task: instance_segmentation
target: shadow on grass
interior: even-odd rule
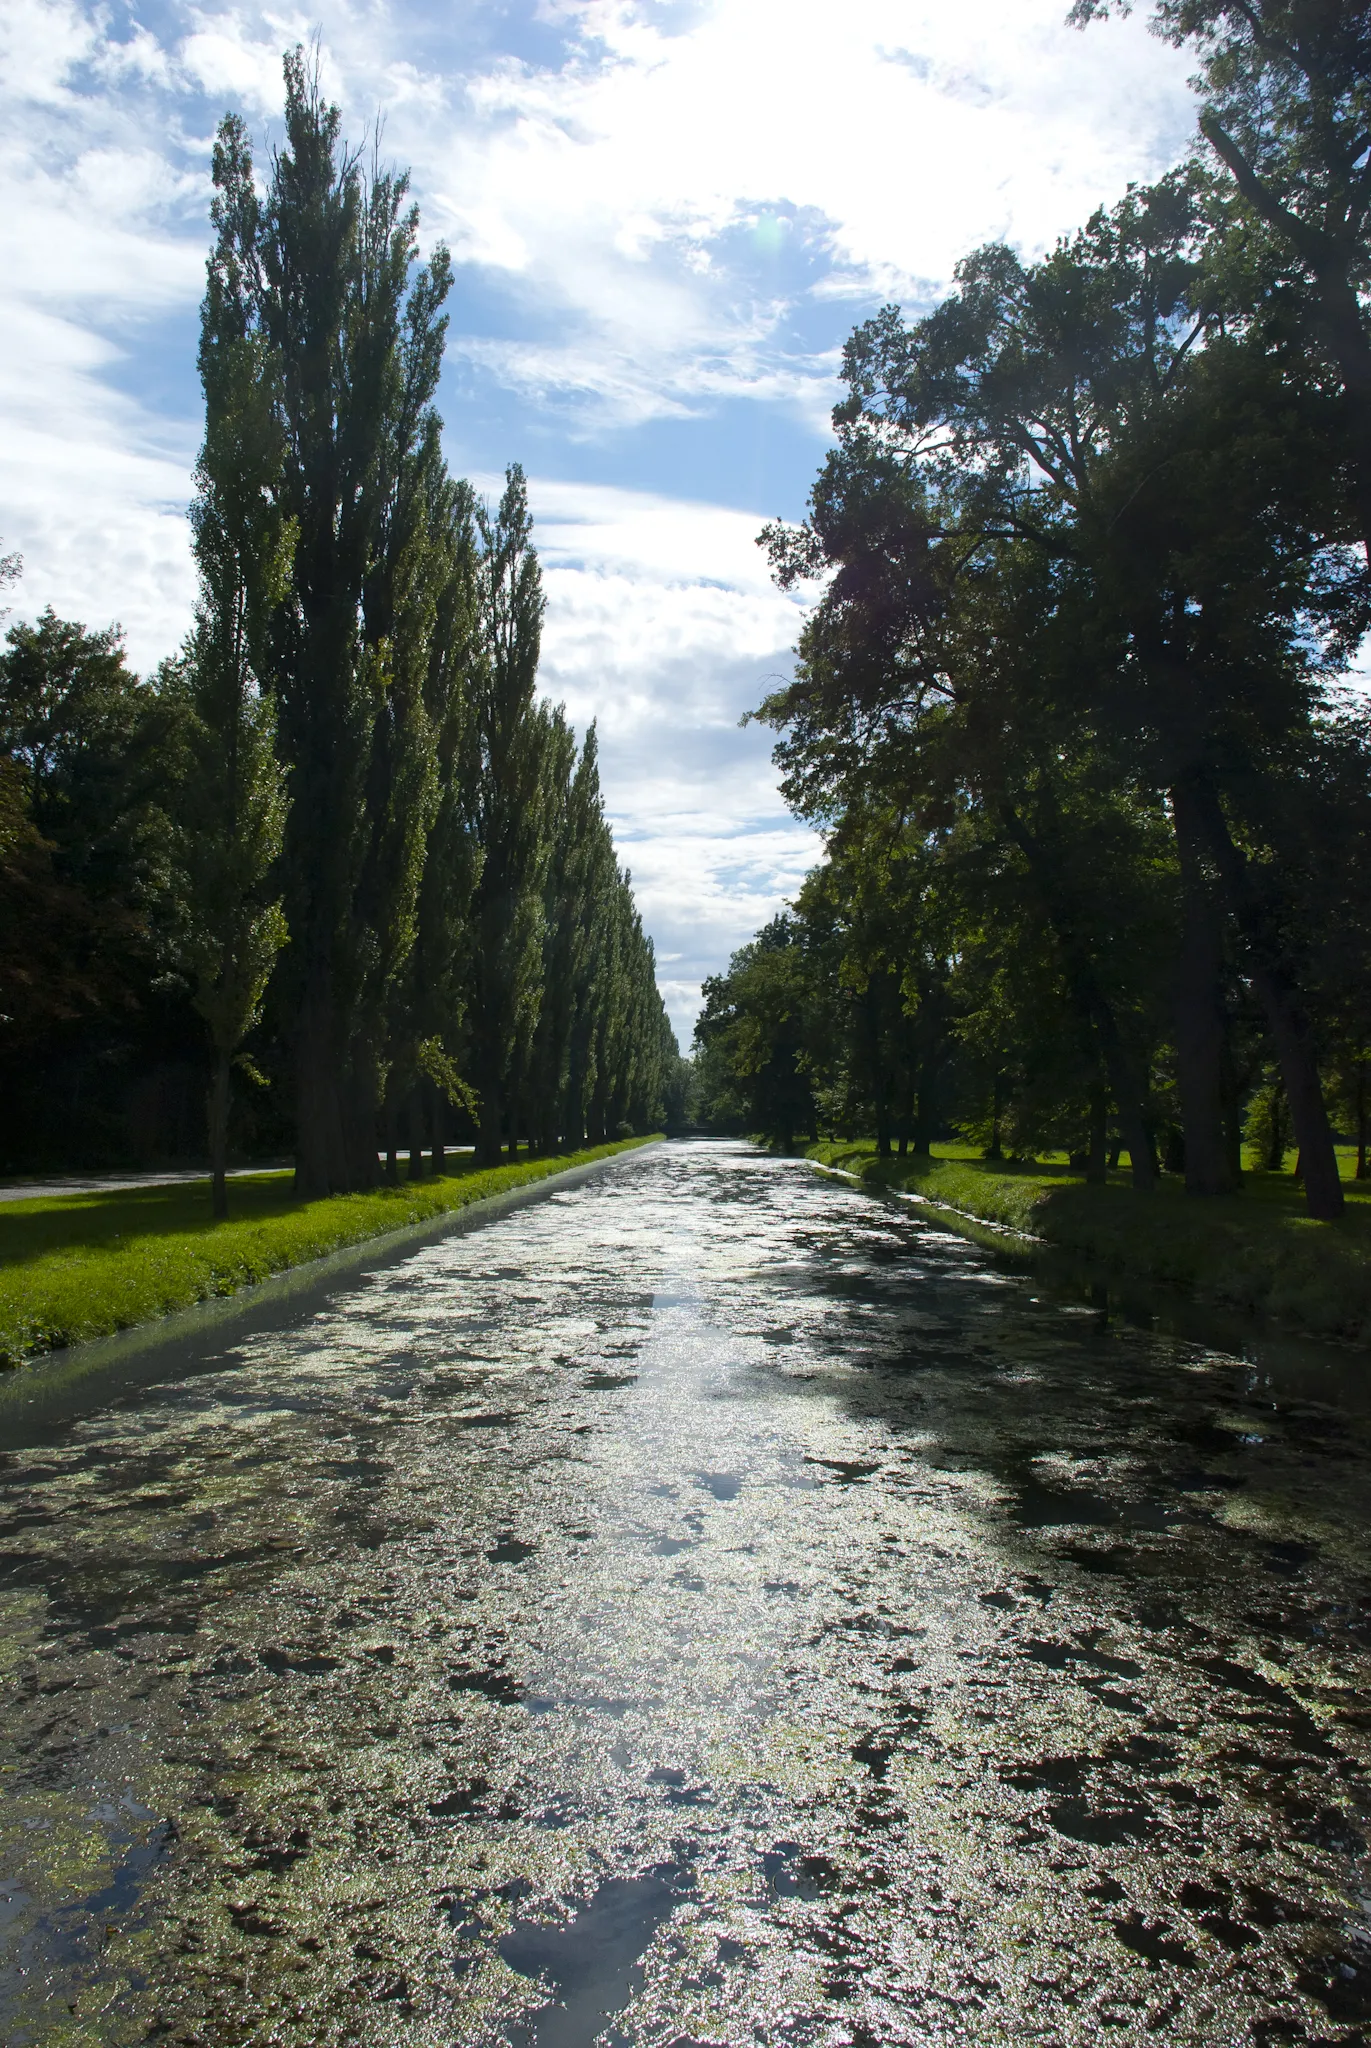
[[[465,1157],[446,1175],[306,1202],[295,1199],[289,1172],[234,1178],[228,1220],[213,1221],[207,1183],[72,1193],[4,1205],[0,1213],[0,1361],[12,1367],[31,1354],[126,1328],[182,1307],[229,1294],[278,1272],[452,1212],[649,1141],[640,1139],[487,1168]]]
[[[224,1227],[212,1217],[209,1177],[199,1181],[62,1193],[0,1204],[0,1267],[71,1247],[130,1246],[148,1238],[202,1234]],[[237,1174],[230,1180],[228,1225],[262,1222],[290,1215],[303,1215],[318,1204],[295,1196],[291,1169],[269,1169],[257,1174]],[[357,1199],[407,1204],[415,1193],[495,1169],[481,1169],[473,1157],[459,1154],[449,1159],[444,1176],[380,1185]],[[521,1154],[517,1167],[536,1164]]]
[[[212,1230],[209,1180],[56,1195],[0,1204],[0,1264],[19,1262],[73,1245],[96,1246],[135,1241],[148,1237]],[[235,1177],[230,1188],[230,1222],[279,1216],[306,1206],[293,1195],[293,1175],[287,1170]]]
[[[1175,1289],[1218,1307],[1271,1318],[1309,1335],[1371,1347],[1371,1190],[1366,1183],[1347,1183],[1348,1208],[1337,1222],[1317,1222],[1305,1213],[1302,1191],[1288,1174],[1251,1173],[1237,1196],[1196,1199],[1170,1176],[1150,1195],[1136,1193],[1124,1172],[1113,1173],[1105,1186],[1086,1186],[1083,1176],[1056,1162],[988,1162],[967,1157],[878,1159],[872,1144],[834,1142],[810,1148],[815,1161],[851,1173],[871,1189],[909,1193],[942,1205],[949,1222],[959,1215],[1036,1239],[1048,1251],[1068,1254],[1103,1278],[1122,1278]]]

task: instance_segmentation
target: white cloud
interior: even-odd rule
[[[0,444],[0,531],[26,558],[16,609],[32,614],[49,602],[63,614],[102,624],[117,617],[127,626],[134,660],[145,666],[173,649],[188,620],[191,586],[185,518],[195,426],[120,388],[160,321],[193,307],[202,287],[208,174],[206,149],[187,151],[175,98],[167,99],[168,53],[143,29],[121,44],[110,39],[102,14],[61,0],[12,0],[0,17],[0,264],[5,302],[0,334],[0,400],[7,428]]]
[[[706,582],[770,597],[775,617],[793,624],[795,604],[774,590],[756,539],[761,523],[757,515],[638,491],[540,480],[534,485],[542,555],[547,564],[568,558],[594,565],[601,572],[649,570],[665,584]]]
[[[580,730],[597,719],[606,803],[646,926],[677,972],[659,978],[681,1043],[689,1045],[703,976],[714,971],[791,895],[818,854],[818,838],[784,811],[769,762],[770,735],[737,724],[788,668],[800,616],[794,600],[773,589],[756,539],[761,516],[604,487],[579,487],[532,478],[529,489],[549,599],[542,681]]]
[[[82,326],[19,300],[0,329],[0,403],[7,425],[0,447],[0,533],[25,558],[24,580],[11,600],[16,613],[31,616],[49,604],[62,615],[100,626],[116,619],[127,628],[131,660],[144,669],[174,650],[189,622],[193,585],[185,512],[195,443],[187,432],[110,389],[101,376],[119,352]]]
[[[69,81],[73,68],[94,55],[101,39],[96,15],[71,0],[10,0],[0,17],[0,73],[7,81],[6,98],[52,109],[67,106],[71,97]]]
[[[539,65],[499,50],[503,9],[466,9],[472,47],[461,63],[436,44],[441,17],[412,1],[382,10],[337,0],[322,13],[325,80],[359,139],[382,111],[387,149],[412,166],[429,236],[446,235],[459,260],[501,282],[510,302],[509,333],[454,333],[453,343],[535,405],[558,404],[588,428],[674,416],[731,394],[784,401],[810,421],[829,404],[830,352],[805,350],[789,329],[796,310],[837,297],[923,299],[944,285],[958,256],[978,241],[1004,234],[1034,251],[1176,155],[1192,122],[1184,57],[1148,36],[1137,18],[1078,32],[1064,26],[1065,0],[854,0],[836,17],[830,0],[714,0],[674,27],[632,0],[543,10],[569,39],[560,57]],[[144,31],[119,60],[140,73],[235,101],[259,124],[279,110],[279,50],[309,33],[314,16],[209,0],[180,12],[187,34],[152,48]],[[62,49],[78,46],[82,11],[56,0]],[[18,0],[29,17],[42,15],[42,0]]]
[[[421,139],[440,221],[460,257],[500,271],[535,304],[569,314],[572,328],[556,342],[511,351],[507,372],[518,388],[563,392],[630,422],[654,402],[660,412],[784,376],[783,323],[798,299],[833,292],[923,297],[945,283],[958,256],[979,241],[1004,234],[1034,251],[1173,158],[1191,122],[1185,57],[1149,38],[1138,20],[1078,32],[1065,28],[1063,0],[854,0],[836,16],[829,0],[730,0],[694,13],[684,33],[658,29],[632,4],[589,5],[574,10],[581,36],[569,60],[555,72],[504,62],[467,82],[468,117]],[[802,283],[782,262],[787,248],[822,258],[819,278]],[[794,400],[817,371],[794,363]]]

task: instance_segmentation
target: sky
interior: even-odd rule
[[[738,722],[789,670],[801,607],[771,585],[755,537],[767,518],[799,519],[827,444],[843,339],[887,301],[918,314],[946,292],[959,256],[998,238],[1030,257],[1185,152],[1195,119],[1184,57],[1149,36],[1137,17],[1074,31],[1061,0],[323,0],[313,10],[173,0],[2,0],[0,48],[0,547],[25,557],[13,609],[123,625],[133,663],[146,670],[181,642],[195,596],[185,517],[202,416],[194,362],[215,124],[230,109],[246,118],[262,162],[281,133],[281,52],[318,34],[325,84],[353,141],[377,134],[383,160],[410,168],[424,246],[447,242],[456,274],[440,403],[449,465],[493,496],[511,460],[527,470],[548,602],[541,678],[580,732],[597,720],[607,808],[658,958],[660,988],[686,1050],[703,981],[792,895],[822,847],[780,802],[767,731]]]

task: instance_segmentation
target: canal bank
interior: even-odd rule
[[[14,2048],[174,2039],[216,2048],[551,2048],[878,2044],[1363,2042],[1371,2017],[1367,1914],[1371,1436],[1365,1416],[1239,1357],[1054,1301],[950,1231],[743,1145],[665,1143],[470,1233],[442,1236],[273,1328],[245,1333],[216,1366],[76,1420],[0,1464],[0,1608],[8,1755],[0,1844],[6,1907],[0,2036]]]
[[[646,1137],[487,1167],[467,1158],[450,1174],[305,1202],[296,1197],[288,1173],[236,1179],[232,1220],[214,1222],[209,1213],[209,1182],[90,1188],[0,1207],[0,1370],[17,1370],[61,1351],[68,1379],[115,1352],[93,1350],[100,1339],[110,1339],[119,1354],[178,1336],[177,1314],[219,1318],[236,1299],[265,1300],[319,1276],[379,1247],[403,1247],[411,1239],[448,1228],[458,1213],[478,1222],[514,1197],[657,1140]],[[17,1399],[29,1398],[32,1374],[24,1374]]]
[[[1160,1290],[1230,1315],[1264,1319],[1304,1337],[1371,1351],[1371,1184],[1349,1185],[1347,1213],[1335,1223],[1315,1222],[1303,1213],[1301,1193],[1280,1176],[1255,1176],[1237,1197],[1195,1199],[1171,1176],[1150,1194],[1137,1194],[1120,1174],[1095,1187],[1063,1168],[951,1158],[879,1158],[870,1142],[828,1141],[807,1148],[814,1165],[854,1181],[870,1191],[925,1206],[946,1224],[1016,1262],[1069,1285],[1072,1278],[1128,1291]]]

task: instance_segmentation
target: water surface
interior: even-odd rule
[[[295,1327],[245,1336],[225,1365],[68,1426],[0,1465],[0,1666],[4,1687],[0,2036],[7,2044],[443,2044],[443,2048],[692,2048],[692,2044],[1359,2043],[1371,2040],[1367,1833],[1368,1425],[1333,1371],[1301,1380],[1049,1299],[941,1230],[746,1146],[678,1144],[622,1157],[596,1179],[342,1288]]]

